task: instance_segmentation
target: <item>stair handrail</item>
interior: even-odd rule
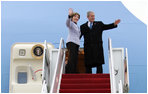
[[[112,45],[111,40],[112,39],[108,38],[108,42],[109,56],[109,65],[110,77],[111,91],[111,93],[116,93],[116,88],[115,75],[114,65],[113,60],[112,49]]]
[[[125,54],[124,65],[125,69],[124,74],[124,78],[123,91],[124,93],[128,93],[129,89],[129,76],[128,63],[128,51],[126,47],[125,49]]]
[[[40,92],[46,92],[47,94],[50,89],[50,82],[49,81],[50,73],[49,69],[50,71],[50,61],[49,57],[50,59],[49,54],[49,50],[48,49],[46,39],[44,42],[44,47],[43,60],[43,66],[42,71],[43,69],[42,74],[42,91]],[[45,74],[45,72],[46,72],[46,73]]]
[[[57,93],[59,93],[59,90],[60,90],[60,84],[61,84],[62,74],[65,73],[65,66],[66,64],[65,64],[65,56],[67,56],[65,55],[65,50],[64,50],[64,56],[63,55],[62,66],[61,65],[60,78],[59,78],[59,83],[58,82]],[[64,48],[65,49],[65,48]]]
[[[62,75],[65,64],[65,51],[64,42],[63,38],[61,38],[59,48],[57,60],[56,62],[57,62],[55,66],[55,70],[53,76],[53,81],[51,81],[51,84],[50,93],[58,93],[59,91],[59,87],[61,80]],[[62,52],[64,53],[62,57],[61,58]],[[60,72],[58,75],[57,72]],[[63,58],[62,59],[62,60],[59,59]],[[56,83],[58,84],[55,84]]]

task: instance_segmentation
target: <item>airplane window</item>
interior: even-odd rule
[[[18,78],[17,82],[20,84],[24,84],[27,83],[27,72],[18,72]]]

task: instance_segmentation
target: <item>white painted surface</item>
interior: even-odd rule
[[[50,80],[49,79],[50,78],[50,53],[49,52],[50,50],[53,50],[51,49],[49,50],[48,46],[47,46],[47,43],[45,39],[45,42],[44,42],[44,55],[43,55],[43,71],[42,71],[42,82],[44,82],[45,81],[45,84],[43,83],[43,85],[42,88],[44,88],[45,86],[44,85],[46,85],[46,88],[47,88],[47,92],[49,92],[50,91]],[[42,90],[43,90],[43,89]]]
[[[64,41],[61,37],[59,48],[57,57],[57,61],[56,62],[52,62],[55,67],[54,66],[54,70],[50,70],[53,72],[53,77],[51,82],[51,86],[50,93],[58,93],[59,91],[59,87],[61,78],[63,71],[63,67],[65,63],[63,61],[65,60],[63,60],[65,56],[63,55],[65,55],[64,52]],[[55,63],[57,64],[54,64]]]
[[[119,92],[119,86],[118,85],[121,79],[122,83],[123,86],[124,82],[124,48],[114,48],[112,49],[113,55],[113,59],[115,74],[115,78],[116,84],[116,88]]]
[[[125,78],[126,77],[127,77],[126,79],[128,79],[128,84],[129,82],[129,73],[127,73],[127,76],[125,76],[125,65],[123,64],[125,64],[124,60],[125,62],[125,58],[124,58],[126,55],[126,58],[127,64],[128,62],[127,50],[126,48],[126,52],[124,57],[124,48],[112,48],[112,45],[110,37],[109,39],[109,62],[110,78],[111,88],[111,92],[114,93],[120,92],[120,93],[122,92],[123,94],[123,87],[125,83]],[[128,64],[127,65],[127,72],[128,70]]]
[[[37,59],[33,57],[32,58],[31,51],[32,47],[37,44],[44,45],[43,43],[17,43],[13,45],[11,49],[11,54],[10,75],[9,88],[9,92],[14,93],[40,93],[42,89],[42,77],[41,75],[42,73],[43,59]],[[23,72],[27,73],[27,82],[22,84],[18,83],[18,73],[21,73],[19,72]],[[26,52],[25,56],[19,56],[19,50],[21,49],[25,49],[26,51]],[[54,45],[48,44],[48,45],[49,49],[55,48],[52,46]],[[33,75],[37,76],[36,77],[36,79],[32,79]],[[32,75],[32,72],[34,72],[36,71],[35,75],[34,73]]]
[[[119,93],[123,93],[123,89],[122,82],[121,79],[118,84],[119,88]]]
[[[148,20],[147,10],[148,6],[147,8],[148,3],[147,0],[121,0],[121,1],[126,8],[135,16],[144,23],[146,24]]]
[[[110,78],[111,92],[112,93],[116,93],[117,90],[116,89],[115,74],[114,67],[113,58],[112,45],[111,39],[109,37],[108,42],[109,49],[108,47],[109,51],[109,66]]]

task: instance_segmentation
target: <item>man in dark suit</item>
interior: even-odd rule
[[[85,60],[83,61],[85,61],[86,73],[92,73],[92,67],[97,67],[97,73],[103,73],[102,64],[104,64],[104,56],[103,47],[102,34],[104,30],[113,29],[111,28],[116,28],[118,23],[120,23],[120,19],[116,20],[114,23],[108,24],[104,24],[103,22],[99,21],[93,21],[95,20],[95,16],[94,12],[90,11],[86,13],[88,14],[87,15],[88,21],[80,26],[81,34],[80,39],[83,35],[84,37],[84,56]]]

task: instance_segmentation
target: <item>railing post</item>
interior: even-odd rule
[[[108,45],[109,49],[109,65],[110,75],[111,89],[111,93],[116,93],[116,89],[115,76],[114,66],[112,52],[112,45],[110,37],[108,40],[109,47]]]
[[[125,66],[124,79],[124,86],[123,89],[124,87],[123,91],[124,93],[128,93],[129,89],[129,76],[128,63],[128,56],[127,47],[125,50],[125,60],[124,64],[125,62],[124,66],[125,64],[124,68]]]
[[[123,89],[122,82],[120,79],[118,86],[119,86],[119,93],[123,93]]]

